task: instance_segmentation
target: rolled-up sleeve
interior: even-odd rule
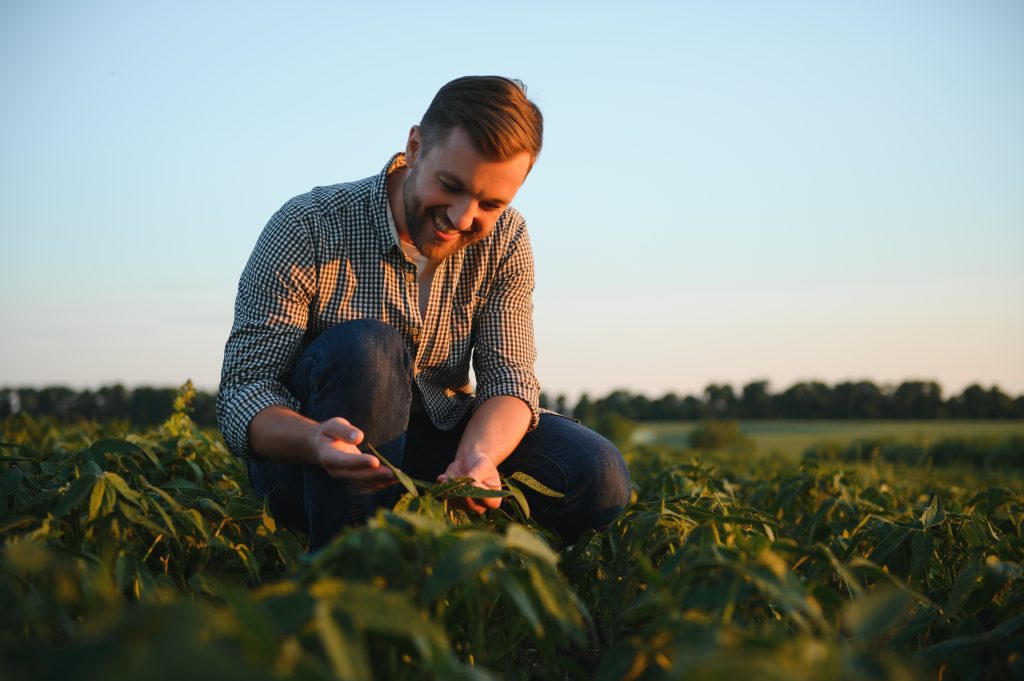
[[[540,386],[534,370],[537,355],[534,335],[532,298],[535,284],[533,255],[524,219],[518,216],[507,248],[502,255],[486,298],[478,309],[474,319],[475,344],[473,354],[473,363],[477,381],[476,394],[477,405],[498,394],[519,397],[528,405],[532,413],[530,430],[536,427],[539,419],[539,403]]]
[[[235,455],[244,458],[256,458],[249,447],[248,426],[259,411],[273,405],[282,405],[297,410],[301,407],[284,385],[287,375],[301,351],[307,327],[310,303],[314,295],[317,275],[311,242],[311,233],[300,209],[287,204],[273,216],[264,229],[240,278],[234,312],[234,321],[226,346],[217,401],[218,422],[228,448]]]

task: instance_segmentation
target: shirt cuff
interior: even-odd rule
[[[224,439],[229,451],[234,455],[245,461],[258,461],[263,459],[251,451],[248,434],[249,425],[257,413],[271,406],[279,405],[287,407],[297,412],[302,408],[300,404],[279,382],[267,380],[232,389],[226,396],[222,391],[218,399],[218,414],[219,422]]]

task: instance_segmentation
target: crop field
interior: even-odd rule
[[[621,518],[611,527],[566,546],[531,521],[528,501],[536,493],[530,480],[509,480],[501,509],[471,520],[446,502],[466,490],[403,479],[406,491],[397,511],[381,511],[366,527],[352,528],[314,555],[303,552],[303,538],[282,529],[248,487],[241,467],[218,439],[190,422],[186,387],[169,422],[148,432],[124,434],[110,424],[84,423],[73,428],[17,415],[0,424],[0,679],[238,679],[599,679],[1024,679],[1024,485],[1020,472],[951,467],[928,469],[876,460],[850,462],[822,453],[791,461],[778,457],[721,458],[662,446],[638,445],[627,449],[635,493]]]
[[[1024,436],[1024,421],[941,420],[901,421],[867,420],[823,421],[752,420],[739,422],[739,429],[753,441],[755,453],[768,455],[775,454],[792,459],[798,458],[810,448],[845,448],[856,442],[892,441],[926,447],[943,438],[971,438],[1004,437],[1012,435]],[[638,424],[632,440],[637,443],[687,447],[691,433],[698,423],[681,422],[646,422]]]

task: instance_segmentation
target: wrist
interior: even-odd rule
[[[470,463],[483,460],[485,459],[496,466],[498,462],[480,445],[474,443],[472,444],[463,444],[458,448],[455,456],[455,460]]]

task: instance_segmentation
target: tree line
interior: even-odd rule
[[[1024,419],[1024,394],[1013,398],[996,386],[987,388],[976,384],[968,386],[960,393],[944,398],[940,384],[933,381],[906,381],[894,386],[876,384],[870,381],[843,382],[832,385],[817,381],[798,382],[781,392],[772,392],[768,381],[758,380],[746,384],[738,392],[729,384],[710,384],[701,395],[681,395],[671,392],[653,399],[645,395],[618,389],[603,397],[592,399],[585,393],[573,406],[561,395],[553,399],[542,394],[542,406],[592,424],[612,416],[637,421],[792,419],[804,420],[941,419]]]
[[[138,426],[159,425],[171,415],[178,388],[141,387],[129,389],[121,385],[114,385],[92,390],[78,390],[61,386],[38,388],[0,388],[0,417],[6,417],[17,412],[37,416],[51,416],[65,422],[85,420],[104,422],[119,420]],[[216,394],[197,390],[192,405],[192,418],[198,425],[206,427],[216,427]]]
[[[574,405],[563,396],[541,395],[541,406],[593,424],[612,417],[634,421],[789,419],[811,420],[832,419],[1024,419],[1024,395],[1012,397],[996,386],[972,385],[946,399],[935,381],[906,381],[895,386],[877,385],[869,381],[844,382],[831,385],[821,382],[798,382],[782,392],[772,392],[767,381],[752,381],[737,391],[727,384],[710,384],[701,395],[681,395],[671,392],[656,398],[619,389],[596,399],[584,393]],[[77,390],[62,386],[38,388],[0,388],[0,418],[16,413],[51,416],[66,422],[81,420],[109,421],[122,420],[135,425],[161,424],[171,413],[177,388],[140,387],[131,389],[116,385],[92,390]],[[201,426],[216,427],[216,394],[197,390],[193,405],[193,419]]]

